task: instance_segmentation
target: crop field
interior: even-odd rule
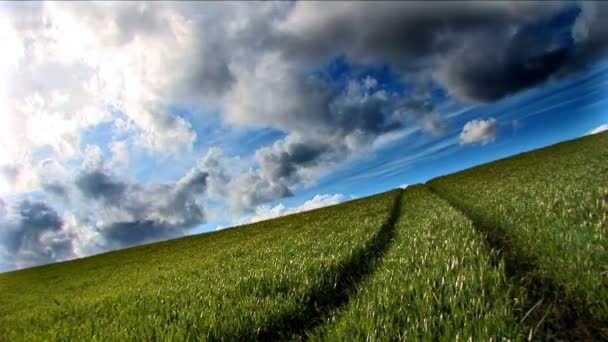
[[[608,133],[591,136],[523,154],[429,181],[432,188],[479,222],[498,248],[503,250],[511,268],[509,272],[529,289],[530,295],[540,302],[537,312],[548,316],[548,325],[555,324],[554,330],[575,329],[584,337],[594,333],[608,333],[608,162]]]
[[[0,336],[6,341],[43,339],[48,340],[133,339],[192,340],[225,338],[231,340],[278,338],[294,334],[303,322],[313,322],[322,310],[340,297],[340,284],[371,257],[363,254],[383,226],[389,220],[400,191],[394,191],[341,205],[233,229],[128,249],[95,257],[4,274],[0,276]]]
[[[0,341],[65,340],[331,340],[497,340],[559,339],[608,340],[608,256],[606,235],[608,212],[608,133],[593,135],[490,163],[417,185],[321,209],[239,227],[111,252],[88,258],[0,274]]]
[[[523,298],[506,280],[503,263],[493,261],[493,252],[485,246],[483,239],[465,216],[439,197],[434,195],[424,185],[417,185],[404,190],[400,217],[395,226],[396,236],[392,246],[383,259],[381,269],[363,283],[361,289],[344,310],[315,332],[315,337],[324,340],[452,340],[456,338],[480,340],[492,336],[515,337],[523,335],[529,331],[516,318],[521,315]]]

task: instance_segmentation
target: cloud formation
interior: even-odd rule
[[[608,5],[600,2],[418,2],[300,2],[228,3],[164,2],[134,3],[113,2],[81,3],[59,2],[0,4],[0,32],[6,51],[0,58],[0,136],[0,192],[42,191],[65,210],[58,227],[49,224],[42,234],[22,233],[38,241],[50,234],[72,237],[72,250],[87,251],[119,247],[181,235],[206,221],[205,203],[209,200],[222,202],[231,216],[253,213],[260,205],[292,196],[299,187],[310,185],[337,166],[372,152],[375,147],[403,133],[416,131],[436,137],[450,133],[450,120],[436,110],[441,101],[490,103],[571,74],[604,56],[608,43],[605,19]],[[206,122],[210,111],[217,114],[222,125],[239,128],[269,128],[282,132],[281,137],[246,156],[227,156],[220,148],[210,147],[191,170],[173,182],[143,184],[120,173],[142,152],[161,157],[187,155],[207,136],[194,128],[192,117]],[[460,144],[489,143],[497,137],[497,121],[493,118],[468,121],[459,136]],[[86,146],[85,131],[104,125],[110,128],[111,142],[104,148]],[[10,222],[11,231],[39,231],[25,213]],[[343,60],[348,70],[339,75],[328,66],[337,59]],[[171,109],[177,105],[192,109],[188,117]],[[24,254],[12,244],[4,249],[10,255]],[[28,201],[29,213],[47,210]],[[57,259],[67,256],[58,245],[52,248]],[[392,80],[374,74],[374,68],[385,70]],[[50,205],[43,217],[52,218]]]
[[[467,99],[484,102],[493,101],[543,82],[575,59],[569,54],[572,43],[567,33],[579,14],[576,9],[570,10],[571,4],[564,3],[510,2],[444,2],[431,4],[420,2],[406,2],[378,5],[371,2],[360,2],[353,4],[335,2],[324,6],[324,11],[318,11],[319,3],[303,2],[296,4],[289,17],[280,26],[285,33],[290,57],[307,61],[315,61],[341,52],[346,54],[351,60],[362,63],[387,63],[403,74],[416,74],[433,78],[453,93]],[[578,42],[585,45],[592,45],[596,36],[604,36],[599,31],[585,30],[591,34]],[[601,24],[589,19],[588,25],[598,28]],[[561,24],[560,29],[547,29],[557,23]]]
[[[121,179],[102,161],[96,161],[93,152],[90,158],[84,161],[82,166],[75,174],[60,181],[41,180],[46,192],[70,208],[77,219],[83,222],[89,222],[89,228],[99,235],[104,249],[117,248],[179,236],[191,229],[206,222],[203,197],[207,190],[207,181],[209,174],[198,166],[191,169],[177,181],[168,183],[158,183],[140,184]]]
[[[464,145],[476,143],[480,143],[483,145],[492,142],[496,139],[497,131],[497,122],[495,118],[490,118],[486,120],[481,119],[479,120],[472,120],[468,122],[464,125],[459,137],[460,144]]]
[[[608,131],[608,124],[604,124],[602,125],[601,125],[588,132],[587,135],[590,135],[600,133],[606,131]]]
[[[62,229],[63,223],[58,213],[45,202],[25,200],[18,202],[13,206],[9,206],[0,199],[0,254],[10,255],[10,268],[19,268],[41,264],[72,257],[72,241],[68,233]]]
[[[265,205],[257,207],[255,211],[255,215],[251,218],[251,222],[257,222],[291,214],[303,212],[327,206],[338,204],[349,199],[348,197],[342,194],[317,194],[311,199],[306,201],[299,206],[290,208],[284,206],[284,204],[280,203],[272,207]]]

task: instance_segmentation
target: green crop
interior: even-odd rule
[[[598,329],[608,333],[608,242],[607,238],[608,200],[608,134],[604,133],[586,137],[523,154],[436,179],[430,182],[431,187],[477,220],[491,228],[491,233],[504,242],[503,247],[510,260],[512,274],[522,279],[538,299],[552,305],[550,316],[564,324],[571,324],[581,319],[586,320],[590,326],[584,330]],[[555,330],[570,329],[564,326],[556,326]]]
[[[522,302],[521,294],[506,281],[503,262],[493,260],[497,256],[486,247],[483,239],[464,215],[433,194],[424,186],[418,185],[405,189],[400,218],[396,223],[396,239],[383,259],[380,270],[362,284],[360,292],[352,298],[348,306],[312,335],[314,339],[355,341],[404,340],[481,340],[490,337],[516,337],[527,333],[515,318]]]
[[[608,194],[608,132],[559,144],[432,180],[425,185],[418,185],[326,208],[226,230],[156,243],[71,261],[0,274],[0,341],[63,340],[223,340],[227,341],[256,340],[453,340],[608,339],[608,253],[607,248]]]
[[[278,338],[292,334],[317,318],[323,308],[333,305],[336,290],[347,278],[356,274],[358,264],[366,260],[365,253],[375,236],[390,218],[391,209],[401,192],[395,191],[380,195],[310,212],[223,231],[138,247],[74,261],[29,269],[0,275],[0,340],[32,340],[151,339],[174,340],[227,339],[232,340]]]

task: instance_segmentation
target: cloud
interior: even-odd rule
[[[127,188],[126,184],[115,180],[105,172],[101,170],[95,170],[88,172],[84,172],[78,175],[75,183],[77,188],[81,191],[85,198],[102,200],[108,204],[119,203],[124,195]]]
[[[571,62],[574,51],[574,44],[570,32],[578,14],[576,10],[561,13],[557,12],[553,16],[529,23],[520,23],[515,30],[507,26],[474,33],[463,39],[460,46],[449,54],[442,63],[438,77],[453,93],[461,97],[483,102],[493,102],[507,96],[540,84],[557,75],[558,71],[565,67]],[[569,24],[561,28],[548,29],[557,16]],[[492,48],[481,48],[488,45]]]
[[[420,128],[436,136],[442,135],[448,132],[449,126],[446,120],[439,115],[435,110],[435,106],[429,96],[425,94],[424,96],[416,95],[400,101],[394,115],[403,120],[410,119],[417,123]]]
[[[340,3],[323,4],[323,11],[318,11],[319,3],[301,2],[294,4],[292,9],[268,31],[267,50],[253,52],[249,63],[231,63],[230,68],[237,77],[225,96],[226,106],[224,116],[233,124],[276,128],[288,133],[287,137],[257,151],[256,158],[260,168],[253,184],[262,184],[279,190],[265,196],[256,196],[245,189],[240,197],[244,206],[257,204],[258,200],[272,200],[275,195],[288,196],[295,185],[308,184],[322,175],[333,166],[363,152],[364,147],[408,125],[414,125],[434,135],[446,134],[449,129],[448,121],[435,111],[432,86],[444,86],[449,95],[478,102],[491,102],[545,82],[572,63],[572,42],[569,33],[578,17],[578,10],[563,4],[503,2],[497,3],[442,3],[443,11],[437,12],[432,5],[420,3],[392,3],[381,6],[371,3],[344,4]],[[369,76],[359,79],[349,79],[343,89],[337,89],[306,71],[342,54],[350,64],[387,64],[405,80],[413,84],[414,90],[404,95],[395,95]],[[494,138],[496,125],[491,124],[481,138],[475,132],[463,134],[463,143],[469,143],[468,134],[486,144]],[[558,21],[559,29],[548,29]]]
[[[12,268],[21,268],[73,257],[72,243],[70,238],[62,228],[63,223],[56,211],[45,202],[25,200],[19,202],[11,206],[0,200],[0,246],[5,254],[9,255],[8,261]]]
[[[581,2],[581,14],[574,25],[573,36],[577,44],[579,51],[574,68],[579,68],[583,67],[588,63],[601,56],[605,55],[608,48],[608,37],[606,34],[608,27],[605,18],[608,13],[608,3],[600,1]]]
[[[72,212],[65,212],[63,218],[45,201],[41,201],[26,199],[11,203],[7,203],[0,199],[0,272],[7,271],[86,256],[106,250],[103,238],[93,229],[80,222]]]
[[[207,190],[209,173],[202,169],[204,162],[192,168],[175,182],[142,184],[121,178],[109,167],[113,164],[98,160],[95,151],[99,150],[91,146],[89,156],[73,175],[65,176],[59,180],[49,177],[41,179],[42,186],[46,193],[71,209],[72,221],[74,226],[79,224],[90,227],[99,235],[94,238],[95,250],[105,250],[165,239],[182,235],[187,231],[206,222],[203,197]],[[81,249],[87,249],[86,244],[82,244]]]
[[[490,102],[542,83],[560,73],[577,69],[575,61],[592,59],[604,53],[606,44],[602,15],[607,7],[601,3],[582,3],[580,12],[573,3],[547,2],[477,2],[428,4],[420,2],[384,3],[320,3],[307,1],[294,3],[178,3],[74,3],[6,4],[1,8],[5,22],[2,31],[13,52],[4,58],[5,77],[3,107],[6,134],[0,134],[11,148],[2,155],[15,159],[29,149],[51,146],[57,155],[77,155],[81,133],[85,128],[112,121],[129,122],[137,135],[137,146],[161,153],[177,153],[190,149],[198,137],[187,119],[168,112],[167,107],[176,103],[224,109],[221,114],[229,123],[279,128],[286,132],[308,132],[311,128],[321,132],[360,130],[382,134],[375,126],[385,124],[374,101],[350,106],[343,100],[342,111],[330,109],[336,105],[336,90],[310,78],[310,71],[332,58],[343,55],[351,63],[362,65],[387,64],[407,82],[419,83],[419,79],[430,80],[446,88],[450,94],[474,101]],[[423,115],[416,121],[427,131],[438,135],[446,130],[445,121],[437,115]],[[368,92],[383,85],[375,79],[365,78],[361,87]]]
[[[270,219],[286,215],[303,212],[343,202],[349,199],[348,197],[342,194],[317,194],[311,199],[296,207],[289,208],[280,203],[272,207],[266,205],[258,206],[255,211],[255,215],[251,218],[251,222],[256,222]]]
[[[37,188],[37,182],[36,180],[37,176],[36,165],[31,165],[27,163],[19,162],[12,162],[2,165],[0,163],[0,194],[7,193],[31,192]]]
[[[180,236],[190,229],[206,222],[204,206],[201,198],[207,188],[207,173],[195,166],[176,182],[140,184],[121,179],[102,161],[95,161],[95,148],[89,148],[90,157],[72,177],[54,178],[52,174],[57,167],[53,161],[46,162],[44,167],[50,176],[40,179],[46,194],[71,209],[65,211],[62,218],[47,202],[25,200],[9,205],[0,199],[0,258],[4,260],[3,270],[27,267],[84,256],[113,249]]]
[[[9,192],[13,186],[16,182],[17,177],[19,171],[16,165],[10,165],[6,165],[0,166],[0,193]]]
[[[129,155],[128,146],[125,141],[116,141],[111,143],[110,148],[112,155],[112,159],[110,163],[112,168],[119,168],[128,166],[129,160]]]
[[[250,172],[240,176],[231,183],[235,187],[230,193],[228,200],[229,205],[231,210],[237,215],[245,213],[253,209],[256,205],[269,202],[276,199],[284,198],[293,196],[292,192],[286,185],[279,182],[270,182],[261,177],[257,172]]]
[[[469,2],[452,3],[448,2],[430,4],[417,2],[405,2],[379,5],[362,1],[355,4],[336,3],[325,5],[322,12],[318,11],[319,3],[304,2],[295,4],[294,9],[280,27],[285,32],[290,58],[317,61],[340,52],[345,53],[349,59],[361,63],[387,63],[403,74],[421,74],[430,76],[443,85],[452,93],[464,98],[484,102],[493,101],[543,82],[573,61],[574,56],[570,56],[572,42],[565,38],[577,18],[578,13],[571,4],[547,3],[495,2],[491,3]],[[590,20],[590,25],[597,27],[602,24]],[[558,31],[556,24],[559,20],[563,28]],[[441,11],[436,11],[436,6],[441,6]],[[598,30],[593,36],[602,35]]]
[[[586,135],[590,135],[600,133],[606,131],[608,131],[608,124],[604,124],[602,125],[601,125],[588,132]]]
[[[165,86],[173,79],[183,54],[188,47],[188,33],[181,20],[161,5],[103,3],[79,4],[57,3],[40,3],[32,6],[15,3],[1,6],[0,15],[6,23],[3,31],[14,43],[14,48],[7,52],[14,61],[8,65],[0,89],[0,101],[7,134],[1,134],[10,147],[7,157],[16,160],[34,150],[49,147],[58,156],[70,157],[78,153],[82,132],[87,128],[111,121],[114,116],[120,116],[132,123],[137,130],[139,144],[147,149],[163,153],[175,153],[189,148],[197,137],[188,122],[167,112],[164,100],[160,96]]]
[[[486,120],[481,119],[479,120],[472,120],[468,122],[464,125],[459,137],[461,145],[471,144],[479,142],[483,145],[494,141],[496,137],[497,133],[497,122],[495,118],[490,118]]]
[[[136,184],[131,184],[118,180],[107,171],[99,170],[81,172],[77,177],[76,186],[80,193],[86,200],[91,202],[84,212],[96,211],[96,228],[109,244],[115,247],[127,246],[139,243],[164,239],[181,235],[186,231],[205,222],[204,210],[200,198],[206,190],[206,173],[200,169],[194,168],[175,183],[142,185]]]
[[[311,183],[333,166],[354,156],[364,154],[376,140],[401,128],[401,124],[385,109],[390,106],[390,95],[379,86],[370,87],[372,81],[370,77],[349,81],[343,90],[333,88],[324,81],[281,70],[292,66],[275,54],[259,65],[260,71],[250,70],[251,76],[241,77],[229,95],[229,105],[226,110],[226,115],[231,122],[245,125],[254,124],[268,125],[288,132],[286,137],[276,141],[271,145],[262,147],[255,152],[255,160],[260,168],[244,175],[234,183],[237,193],[230,197],[232,206],[241,210],[252,210],[256,205],[292,195],[292,186]]]
[[[307,1],[268,3],[229,2],[225,3],[159,2],[141,3],[105,2],[91,3],[5,3],[0,6],[0,32],[6,51],[0,58],[0,136],[0,192],[43,190],[50,198],[66,207],[62,228],[83,237],[77,249],[84,251],[88,240],[96,249],[127,245],[179,235],[206,221],[205,201],[210,200],[226,203],[228,216],[252,212],[257,206],[294,195],[299,186],[308,186],[340,164],[362,156],[404,132],[420,131],[437,136],[449,133],[449,121],[436,110],[442,98],[474,102],[490,103],[579,70],[607,53],[605,16],[608,7],[604,3],[538,2],[390,2],[321,3]],[[121,168],[129,167],[130,154],[145,150],[155,156],[183,156],[206,136],[195,130],[189,118],[169,110],[177,105],[192,109],[190,114],[204,120],[208,112],[219,113],[221,124],[236,127],[272,128],[283,132],[283,137],[245,157],[227,156],[219,149],[211,148],[187,174],[173,182],[146,185],[120,176]],[[467,122],[460,135],[461,144],[493,142],[498,127],[494,118]],[[101,149],[92,145],[82,149],[84,132],[103,124],[111,126],[110,161],[106,163]],[[338,81],[319,76],[328,62],[341,57],[352,71]],[[379,66],[389,71],[399,83],[398,88],[363,70]],[[68,167],[81,158],[84,164],[75,170]],[[394,164],[409,163],[416,154]]]
[[[226,156],[221,148],[211,147],[207,152],[197,163],[199,168],[207,172],[207,194],[209,198],[216,200],[221,200],[226,198],[227,192],[230,188],[228,185],[235,176],[236,175],[242,173],[242,161],[238,158]]]
[[[10,148],[2,154],[9,160],[16,160],[32,150],[50,146],[57,157],[78,154],[82,130],[106,122],[127,123],[136,137],[134,146],[161,153],[178,153],[190,150],[199,137],[187,119],[167,111],[171,104],[186,104],[206,108],[221,108],[221,115],[229,124],[277,128],[288,134],[315,135],[310,141],[316,147],[318,141],[329,140],[340,149],[357,135],[373,140],[403,124],[390,119],[387,113],[393,96],[382,83],[368,75],[349,81],[344,90],[311,76],[311,71],[333,58],[343,55],[349,63],[360,65],[387,65],[404,80],[420,87],[429,82],[446,88],[449,94],[473,101],[490,102],[544,82],[564,70],[575,70],[573,61],[603,54],[605,43],[601,16],[606,6],[600,3],[582,4],[580,16],[571,3],[477,2],[428,4],[419,2],[386,3],[382,4],[359,2],[353,4],[304,2],[290,3],[155,3],[76,3],[7,4],[2,7],[6,23],[2,31],[13,48],[3,64],[7,71],[3,91],[6,134],[0,134]],[[448,131],[447,121],[431,109],[406,108],[407,116],[425,131],[438,135]],[[573,24],[576,49],[571,49],[573,43],[568,38]],[[405,103],[412,94],[401,94]]]

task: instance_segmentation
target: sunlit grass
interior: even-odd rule
[[[400,218],[397,222],[395,241],[383,260],[380,269],[361,285],[360,292],[352,298],[347,307],[312,334],[315,339],[356,341],[397,340],[478,340],[493,337],[516,337],[525,334],[525,327],[518,324],[516,311],[521,310],[521,294],[505,280],[504,264],[493,260],[496,256],[486,247],[483,239],[464,215],[433,194],[424,185],[406,188],[403,198]]]
[[[310,305],[315,299],[309,297],[330,291],[341,264],[363,249],[388,219],[399,190],[340,205],[229,230],[143,246],[80,260],[41,267],[0,275],[0,337],[8,341],[47,339],[53,340],[128,339],[156,338],[172,340],[198,339],[250,339],[278,334],[288,334],[302,322],[313,320],[319,315]]]
[[[63,340],[264,340],[288,339],[343,340],[524,340],[529,338],[598,339],[608,336],[608,260],[606,233],[608,220],[608,133],[590,136],[432,180],[426,185],[418,185],[318,210],[226,230],[147,245],[68,262],[0,274],[0,341]]]
[[[597,329],[608,329],[608,246],[606,222],[608,211],[608,134],[602,133],[481,166],[434,180],[429,183],[436,191],[466,210],[479,219],[491,225],[512,240],[514,256],[529,263],[531,270],[525,274],[543,282],[544,288],[561,297],[552,299],[557,305],[571,306],[577,315],[587,317]],[[545,301],[550,294],[544,293]]]

